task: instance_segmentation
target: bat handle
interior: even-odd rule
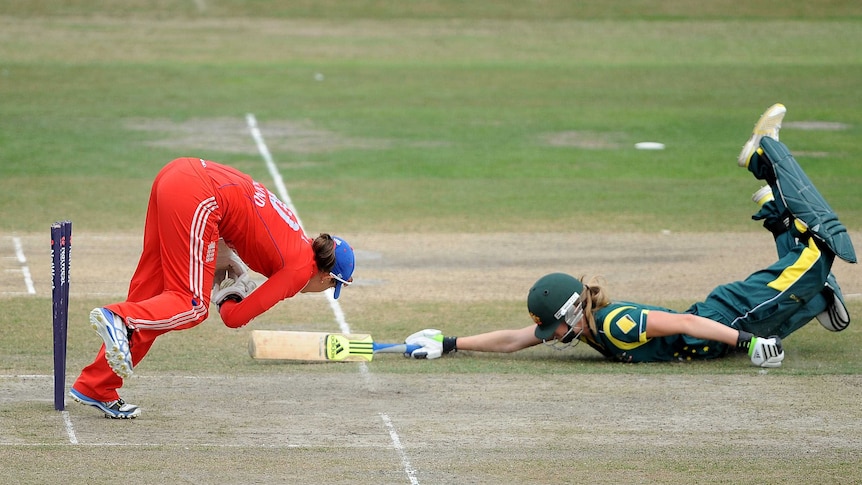
[[[414,345],[387,343],[373,343],[373,349],[374,353],[402,353],[411,354],[412,352],[421,348],[422,347],[418,345]]]
[[[415,351],[421,348],[423,348],[419,345],[412,344],[410,345],[405,345],[406,348],[404,352],[406,354],[411,354]]]

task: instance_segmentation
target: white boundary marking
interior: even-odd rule
[[[258,126],[256,118],[252,113],[248,113],[245,118],[251,134],[275,184],[277,195],[289,208],[294,214],[300,227],[304,228],[297,211],[289,196],[282,176],[278,170]],[[412,485],[419,485],[415,470],[411,466],[405,451],[401,444],[398,434],[387,415],[381,413],[380,415],[390,435],[393,445],[401,457],[402,465]],[[344,314],[340,305],[334,297],[334,289],[328,289],[325,293],[330,306],[341,331],[347,334],[351,333],[349,325],[346,321]],[[369,370],[365,362],[359,362],[359,369],[367,385],[370,381]]]
[[[66,432],[70,445],[79,445],[79,444],[69,412],[66,410],[59,411],[63,419],[65,432]],[[26,374],[12,375],[4,374],[0,375],[0,380],[5,379],[14,379],[18,380],[39,379],[51,380],[53,383],[54,375]],[[0,442],[0,445],[13,444],[11,443],[4,443]]]
[[[167,378],[174,379],[203,380],[224,380],[224,375],[219,375],[202,376],[198,375],[162,375],[154,376],[140,375],[142,376],[135,375],[134,379],[138,380],[159,379]],[[0,374],[0,380],[7,379],[52,379],[55,377],[51,374]]]
[[[68,411],[63,410],[61,413],[63,417],[66,432],[69,438],[70,444],[77,445],[78,441]]]
[[[210,442],[180,443],[158,442],[141,442],[137,443],[123,442],[103,442],[75,443],[78,447],[89,448],[114,447],[121,446],[121,447],[142,448],[154,447],[175,448],[184,450],[213,448],[220,449],[301,449],[318,448],[320,445],[298,444],[270,444],[266,443],[236,444]],[[57,442],[39,442],[23,443],[8,441],[0,441],[0,446],[21,447],[42,447],[57,446]],[[349,444],[341,447],[346,448],[355,448],[389,450],[392,446],[386,445],[361,445]]]
[[[28,294],[36,294],[36,292],[29,267],[23,250],[23,246],[19,237],[13,237],[13,243],[15,248],[16,256],[21,266],[21,271],[23,275]]]
[[[305,231],[304,226],[299,216],[298,212],[289,195],[282,176],[275,165],[273,158],[268,148],[263,139],[262,134],[258,127],[257,120],[253,114],[246,114],[247,123],[252,136],[274,182],[277,194],[281,200],[285,203],[294,214],[301,228]],[[351,334],[350,327],[338,302],[334,297],[334,289],[328,289],[325,293],[340,329],[342,333]],[[363,361],[360,366],[363,374],[367,374],[367,367]]]
[[[402,461],[402,466],[406,472],[412,485],[418,485],[419,483],[416,477],[416,471],[411,465],[395,428],[387,414],[381,413],[379,414],[389,432],[391,439],[396,450],[399,454]]]
[[[274,182],[277,194],[281,200],[285,203],[294,214],[301,228],[305,230],[296,208],[291,199],[287,190],[282,176],[275,165],[273,158],[264,140],[254,115],[250,113],[246,115],[247,123],[252,136]],[[351,333],[350,327],[338,302],[333,296],[334,290],[328,289],[325,293],[340,329],[344,333]],[[363,361],[360,366],[363,374],[367,374],[367,367]]]

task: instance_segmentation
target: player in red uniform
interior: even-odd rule
[[[154,179],[148,206],[141,258],[130,284],[127,300],[94,309],[90,314],[91,324],[105,342],[94,362],[85,368],[70,390],[71,397],[79,402],[96,407],[112,418],[134,418],[140,415],[139,407],[123,402],[117,391],[146,354],[158,336],[170,331],[191,328],[207,319],[211,297],[225,325],[234,328],[241,327],[279,302],[300,292],[320,292],[334,287],[334,297],[338,299],[342,286],[351,283],[354,266],[354,250],[342,239],[324,233],[312,240],[306,236],[293,212],[271,192],[244,173],[227,166],[197,158],[179,158],[167,164]],[[258,287],[249,278],[243,263],[268,279]]]

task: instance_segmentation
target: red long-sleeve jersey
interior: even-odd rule
[[[222,218],[219,224],[220,235],[225,241],[252,270],[266,276],[267,280],[240,303],[230,301],[222,305],[220,313],[225,325],[236,327],[244,325],[282,300],[293,296],[301,290],[317,270],[311,245],[312,241],[305,235],[294,213],[270,191],[244,174],[230,167],[212,162],[206,162],[205,169],[213,183]]]

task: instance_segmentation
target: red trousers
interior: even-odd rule
[[[129,287],[127,301],[105,306],[122,317],[128,327],[134,329],[130,342],[132,362],[135,367],[143,359],[158,336],[169,331],[193,327],[206,319],[215,270],[215,260],[221,214],[213,182],[204,169],[201,160],[193,158],[176,159],[164,167],[155,178],[148,204],[141,257]],[[93,363],[84,368],[72,387],[88,397],[102,401],[118,400],[118,389],[123,385],[123,379],[114,373],[105,359],[105,349],[103,345]]]

